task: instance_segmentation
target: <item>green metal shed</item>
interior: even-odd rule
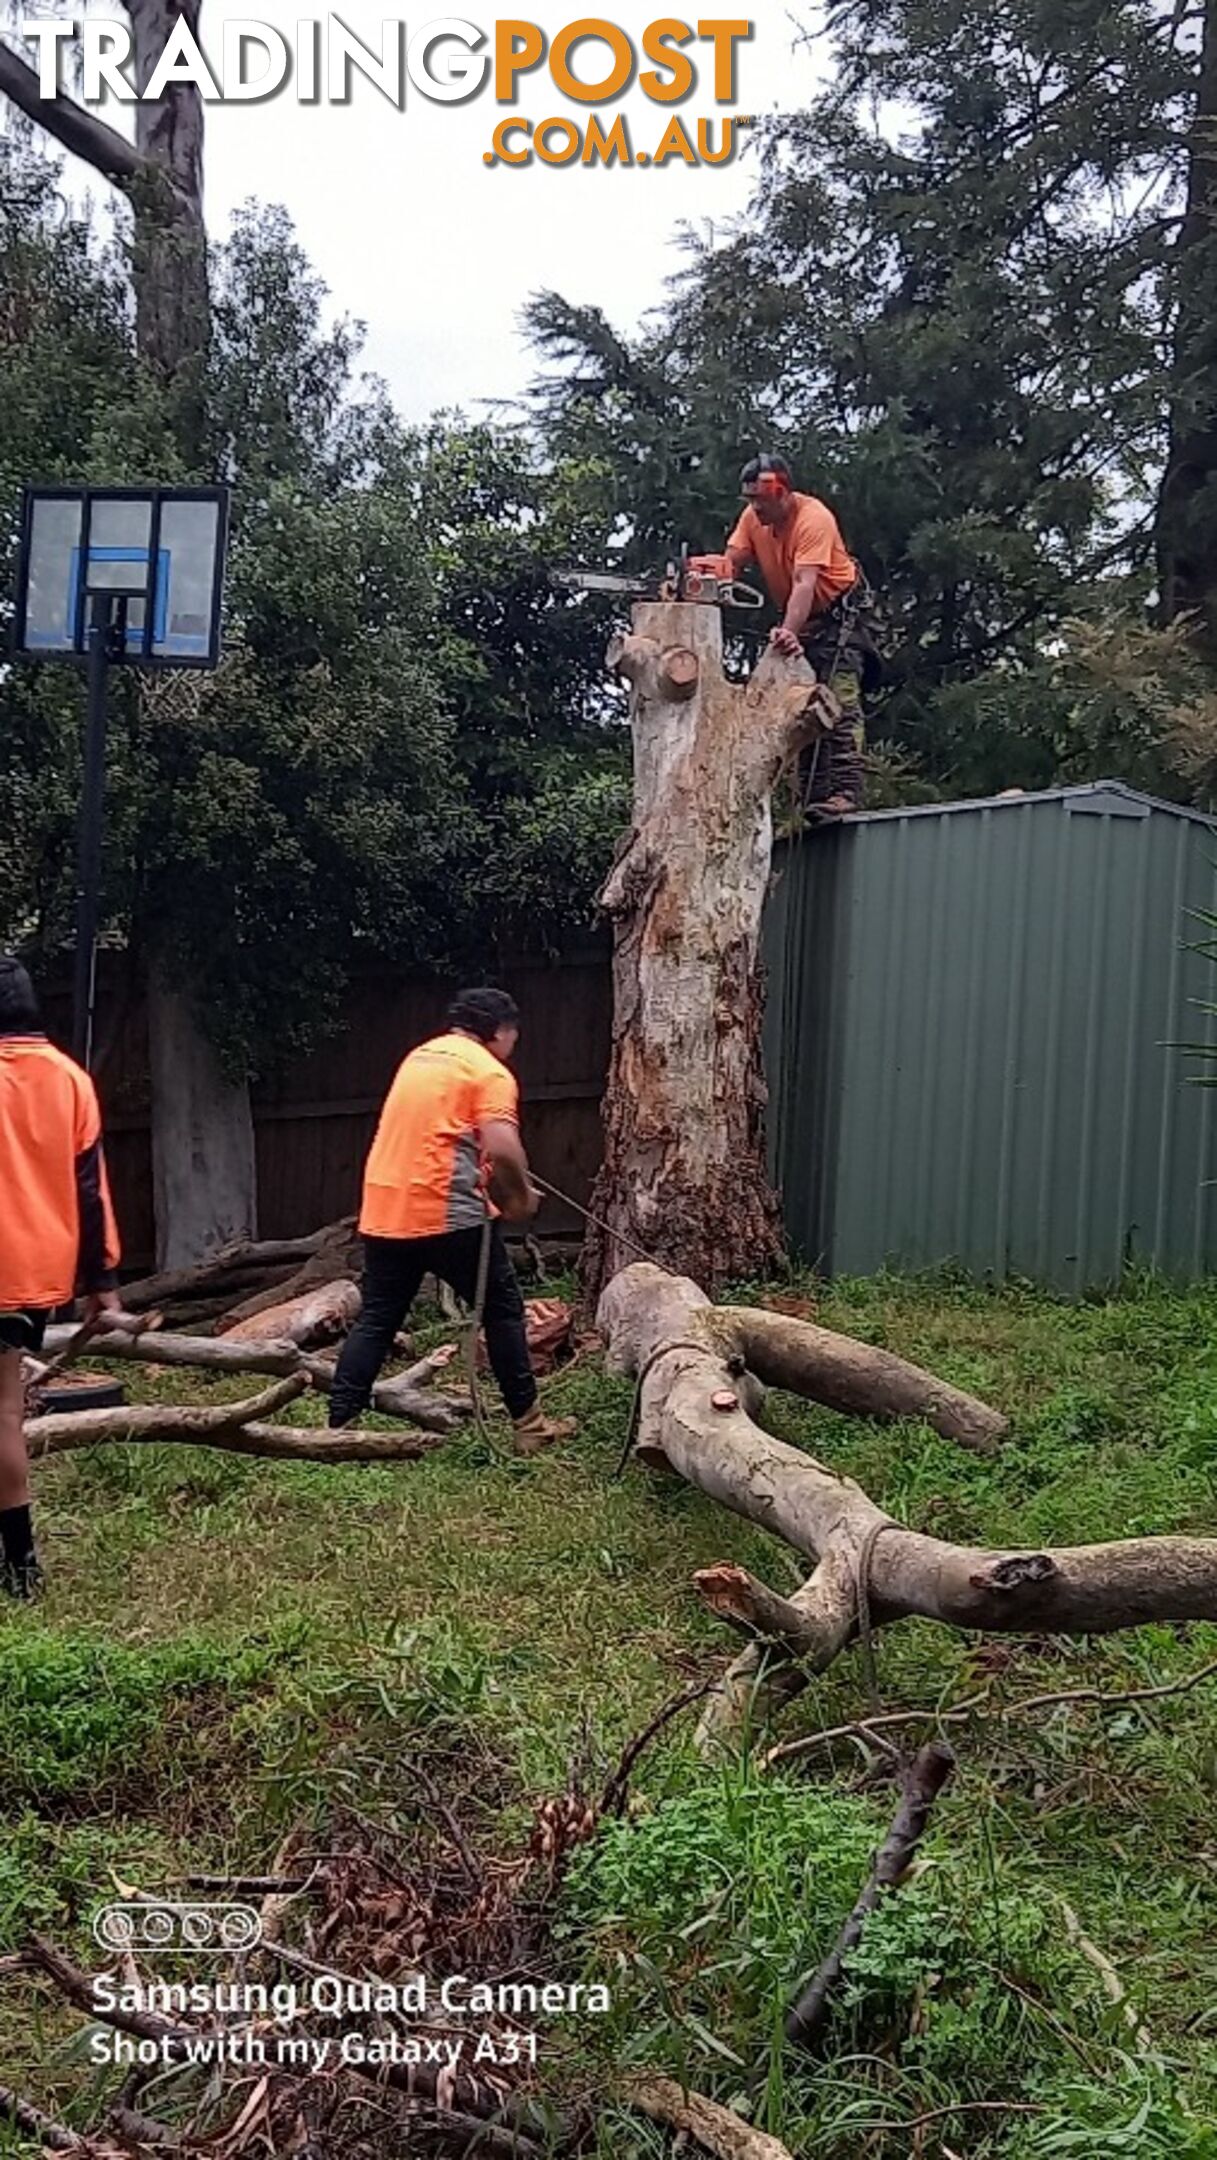
[[[769,982],[766,1029],[771,1164],[793,1249],[831,1274],[954,1263],[998,1279],[1014,1274],[1072,1292],[1112,1282],[1127,1263],[1151,1263],[1174,1278],[1196,1278],[1217,1263],[1217,1090],[1195,1086],[1178,1043],[1217,1042],[1217,1026],[1196,1004],[1217,998],[1217,967],[1187,947],[1206,933],[1188,911],[1217,908],[1217,822],[1114,782],[867,814],[779,846],[765,935]]]

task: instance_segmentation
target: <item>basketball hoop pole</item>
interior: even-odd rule
[[[73,1056],[87,1071],[92,1063],[97,937],[100,904],[105,760],[107,728],[107,681],[113,631],[114,596],[103,592],[92,596],[87,653],[87,703],[84,742],[84,765],[78,841],[73,1013]]]

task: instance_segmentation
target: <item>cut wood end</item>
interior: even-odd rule
[[[661,686],[670,698],[683,701],[692,695],[699,677],[699,663],[696,653],[688,647],[673,647],[664,652],[659,663],[658,673]]]
[[[729,1412],[739,1407],[739,1397],[732,1389],[715,1390],[711,1397],[711,1405],[717,1412]]]

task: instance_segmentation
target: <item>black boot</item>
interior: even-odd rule
[[[5,1561],[0,1566],[0,1590],[14,1599],[23,1602],[28,1602],[40,1597],[45,1588],[45,1577],[36,1556],[32,1553],[22,1562]]]
[[[44,1578],[36,1556],[29,1505],[0,1510],[0,1589],[16,1599],[27,1601],[39,1594],[44,1586]]]

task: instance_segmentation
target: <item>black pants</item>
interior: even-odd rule
[[[830,618],[823,626],[815,625],[803,638],[804,651],[819,677],[837,697],[843,713],[835,728],[806,748],[801,756],[799,779],[801,801],[805,808],[841,795],[855,811],[863,808],[865,788],[863,757],[865,733],[861,654],[847,631],[843,639],[839,625]]]
[[[475,1302],[482,1229],[474,1228],[428,1237],[404,1239],[365,1237],[361,1313],[340,1355],[330,1396],[329,1423],[332,1428],[350,1422],[367,1407],[376,1380],[426,1273],[435,1272],[470,1308]],[[492,1225],[483,1317],[489,1361],[511,1418],[519,1418],[532,1408],[538,1396],[527,1345],[522,1294],[497,1221]]]
[[[46,1328],[51,1316],[50,1309],[34,1308],[4,1308],[0,1313],[0,1349],[15,1349],[27,1354],[36,1354],[42,1347]]]

